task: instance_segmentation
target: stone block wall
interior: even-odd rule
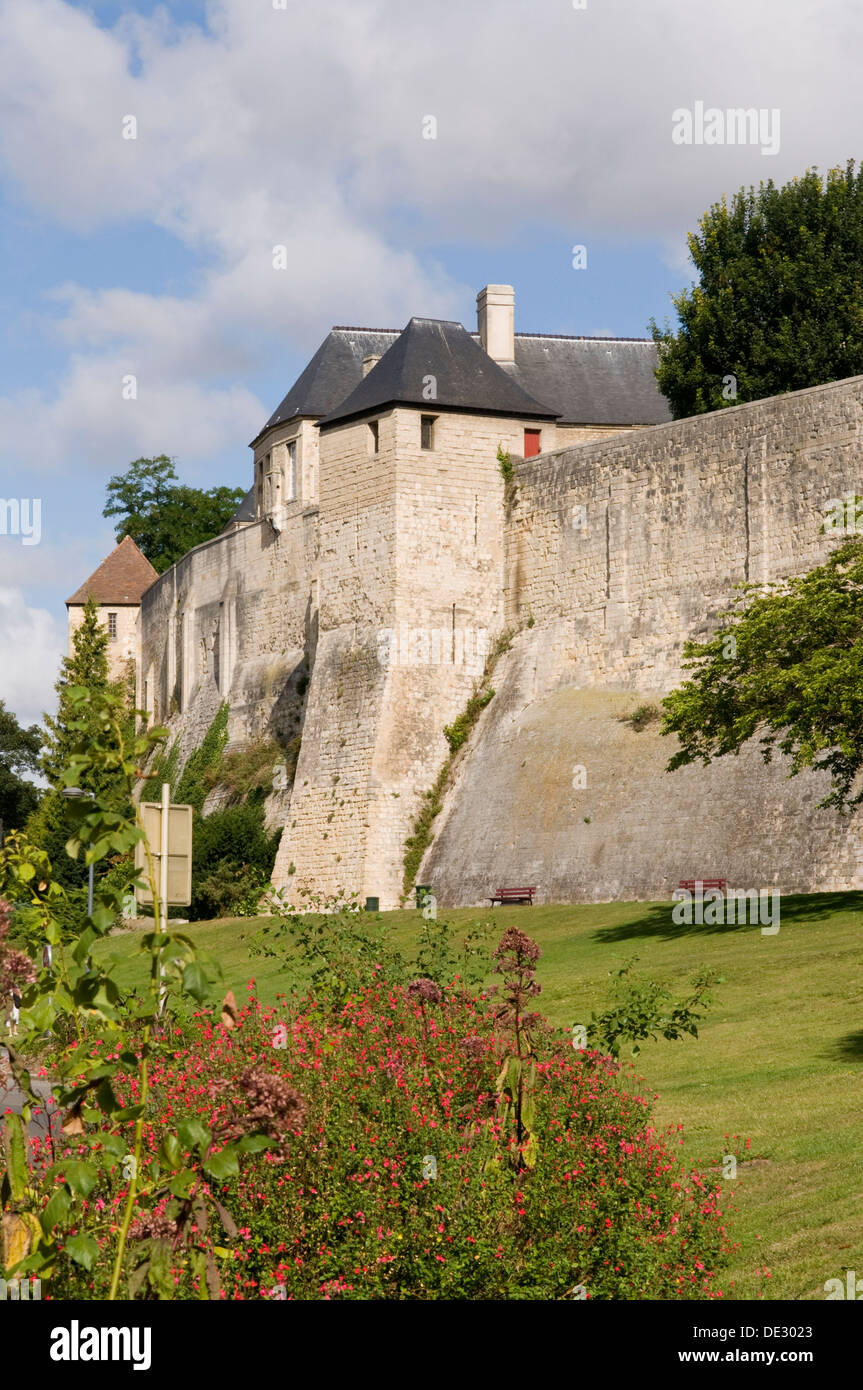
[[[141,680],[147,682],[149,704],[157,722],[167,722],[174,736],[180,736],[182,759],[200,743],[223,699],[230,701],[229,742],[234,745],[268,736],[285,743],[300,730],[303,678],[307,673],[316,630],[317,512],[298,501],[287,508],[284,528],[277,534],[267,520],[253,523],[195,548],[156,581],[144,595],[141,612]]]
[[[680,878],[724,876],[735,887],[775,886],[787,893],[863,886],[863,818],[816,809],[829,789],[826,776],[809,773],[790,780],[782,758],[766,768],[754,747],[709,765],[664,772],[675,745],[659,736],[657,723],[637,733],[625,719],[640,703],[655,703],[680,680],[683,642],[710,636],[741,583],[770,581],[805,572],[824,560],[835,540],[821,531],[831,500],[863,488],[859,470],[863,437],[863,378],[855,378],[515,463],[516,494],[506,525],[507,623],[522,630],[495,675],[496,696],[484,712],[437,824],[437,837],[419,872],[443,903],[476,903],[502,883],[537,883],[539,902],[668,897]]]

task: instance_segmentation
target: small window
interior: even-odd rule
[[[421,418],[421,448],[427,450],[432,450],[434,447],[434,426],[436,417],[424,414]]]
[[[296,440],[291,440],[287,446],[287,500],[292,501],[297,499],[297,444]]]
[[[376,454],[379,450],[379,434],[378,421],[373,421],[369,423],[369,427],[371,442],[371,452]]]
[[[524,431],[524,443],[523,456],[526,458],[535,456],[540,454],[541,450],[540,444],[541,438],[541,431],[537,429],[530,429],[526,428]]]
[[[117,613],[108,613],[108,631],[110,640],[115,641],[117,640]]]

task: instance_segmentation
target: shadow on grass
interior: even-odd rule
[[[611,927],[602,928],[593,933],[595,939],[604,944],[611,944],[634,938],[674,939],[687,935],[708,935],[760,931],[760,925],[753,923],[677,924],[672,920],[673,902],[646,906],[643,914],[627,922]],[[832,893],[783,896],[780,901],[780,924],[812,922],[826,919],[840,912],[863,912],[863,893],[854,891]]]
[[[831,1060],[849,1062],[863,1062],[863,1030],[843,1036],[836,1041],[826,1054]]]

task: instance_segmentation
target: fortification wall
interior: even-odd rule
[[[321,443],[321,589],[320,630],[290,811],[274,872],[274,883],[300,902],[303,888],[329,894],[344,890],[379,898],[383,907],[397,906],[402,886],[404,848],[423,794],[434,781],[448,750],[443,730],[463,709],[483,666],[488,644],[503,622],[503,484],[496,457],[498,446],[518,448],[522,435],[516,422],[452,413],[437,416],[433,450],[421,449],[420,411],[401,407],[381,416],[378,425],[379,452],[373,453],[366,421],[323,432]]]
[[[506,524],[508,625],[527,624],[495,675],[496,696],[484,714],[438,822],[438,836],[419,872],[445,903],[475,902],[502,881],[538,883],[540,900],[667,897],[679,877],[722,876],[742,886],[778,885],[785,891],[861,886],[860,816],[847,820],[814,809],[828,787],[814,774],[788,781],[782,764],[766,768],[752,749],[708,767],[663,772],[674,747],[651,727],[637,734],[620,716],[668,691],[680,680],[683,642],[709,635],[742,581],[767,581],[806,571],[824,559],[832,542],[821,531],[828,501],[860,486],[859,461],[863,430],[863,378],[853,379],[565,450],[515,464],[517,494]],[[582,767],[586,787],[572,786]]]
[[[277,534],[267,520],[250,524],[195,548],[169,570],[144,594],[141,613],[142,680],[147,682],[148,703],[158,721],[168,723],[173,738],[179,737],[182,760],[199,744],[223,700],[229,700],[229,742],[234,745],[269,735],[286,744],[299,730],[304,686],[316,634],[315,570],[317,562],[317,511],[296,503],[287,508],[283,530]]]

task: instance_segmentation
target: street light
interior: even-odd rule
[[[81,788],[75,787],[63,788],[60,794],[71,800],[85,799],[89,801],[93,800],[92,795]],[[88,881],[88,916],[92,916],[94,888],[94,865],[92,862],[89,866]]]

